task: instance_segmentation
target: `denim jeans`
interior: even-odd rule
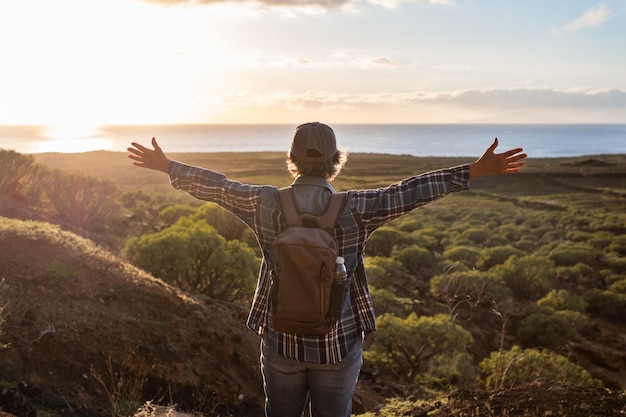
[[[354,394],[362,362],[362,343],[358,341],[343,361],[333,364],[321,364],[301,362],[285,357],[261,341],[261,370],[263,378],[265,394],[265,411],[266,417],[301,417],[309,401],[311,417],[350,417],[352,409],[352,398]]]

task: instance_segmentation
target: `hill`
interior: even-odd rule
[[[12,412],[16,416],[129,416],[146,401],[175,406],[177,410],[199,412],[206,416],[263,416],[262,386],[258,368],[258,338],[244,328],[248,308],[185,293],[146,274],[88,240],[51,224],[0,218],[0,305],[4,322],[0,328],[0,374],[0,410]],[[623,369],[623,326],[596,321],[598,333],[573,349],[574,359],[619,390],[613,391],[550,384],[543,380],[511,390],[492,392],[462,389],[399,409],[393,414],[377,414],[386,417],[400,415],[450,417],[455,416],[617,416],[626,414]],[[594,208],[601,197],[604,211],[620,213],[626,188],[624,155],[578,159],[532,160],[524,174],[502,181],[494,177],[475,182],[473,190],[462,197],[435,203],[439,207],[478,206],[488,201],[504,201],[515,205],[565,213],[571,203],[583,210]],[[174,195],[164,175],[132,167],[123,153],[97,152],[85,154],[36,154],[36,161],[67,171],[75,171],[115,181],[121,190]],[[354,155],[337,185],[338,189],[385,185],[406,175],[465,161],[457,159],[362,154]],[[176,155],[176,159],[220,170],[246,182],[286,184],[290,181],[284,170],[284,154],[220,154]],[[355,400],[355,413],[374,412],[387,397],[402,396],[402,387],[381,377],[365,363]],[[494,341],[493,334],[484,334],[482,339]],[[179,193],[169,201],[186,198]],[[624,223],[613,225],[624,232]]]
[[[62,415],[129,415],[146,400],[175,405],[183,410],[214,411],[223,408],[223,415],[249,416],[262,415],[262,388],[258,367],[258,339],[242,325],[245,309],[211,299],[192,298],[103,251],[91,242],[51,225],[0,218],[0,305],[4,306],[1,341],[6,346],[0,350],[0,410],[10,411],[17,416],[39,415],[36,410],[47,410]]]
[[[169,416],[181,415],[171,409],[199,412],[206,416],[262,416],[262,387],[258,367],[258,339],[243,326],[246,311],[238,306],[207,298],[193,298],[125,263],[85,239],[45,223],[0,218],[0,264],[1,278],[0,301],[4,307],[1,340],[4,345],[0,352],[0,409],[12,413],[1,416],[130,416],[144,404],[166,404]],[[529,416],[617,416],[626,411],[626,398],[622,393],[596,389],[538,383],[493,393],[463,389],[452,392],[446,401],[433,400],[393,415],[435,416],[439,417],[508,415]],[[368,372],[366,364],[355,399],[355,412],[374,411],[392,391]],[[145,415],[158,415],[148,411],[159,408],[144,406]]]

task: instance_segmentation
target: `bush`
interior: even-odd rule
[[[622,278],[618,280],[617,280],[610,285],[609,290],[610,292],[623,294],[626,295],[626,278]]]
[[[598,272],[586,264],[580,263],[573,266],[561,266],[556,268],[556,274],[558,281],[569,284],[589,286],[593,286],[597,278]]]
[[[371,256],[380,256],[387,257],[391,256],[392,250],[403,238],[403,233],[389,226],[383,226],[376,230],[370,237],[367,244],[367,253]]]
[[[445,237],[445,233],[441,230],[435,229],[429,227],[427,228],[415,231],[410,234],[410,238],[415,241],[419,242],[419,246],[424,248],[433,253],[440,253],[443,251],[443,247],[441,243],[442,239]]]
[[[241,240],[243,234],[248,228],[245,224],[234,215],[225,209],[214,203],[206,203],[199,207],[194,214],[189,217],[195,221],[204,220],[210,225],[217,230],[219,234],[228,240]]]
[[[485,388],[495,390],[510,389],[542,379],[557,383],[574,384],[595,387],[601,386],[600,382],[591,377],[589,373],[581,367],[572,363],[565,357],[549,351],[534,349],[521,349],[517,345],[508,351],[492,352],[490,356],[481,362],[480,366],[485,376]]]
[[[626,256],[626,235],[620,235],[615,237],[612,241],[604,250],[608,252],[614,253],[620,256]]]
[[[179,219],[183,217],[187,217],[191,215],[195,212],[195,208],[192,207],[186,204],[174,204],[167,207],[160,211],[158,215],[158,221],[168,226],[175,224]]]
[[[372,287],[383,288],[394,287],[397,282],[399,277],[407,273],[407,272],[400,262],[392,258],[386,257],[377,256],[373,257],[367,257],[363,260],[366,268],[369,282]]]
[[[448,259],[454,261],[460,262],[467,266],[471,268],[475,266],[479,257],[481,253],[480,249],[474,247],[468,246],[455,246],[451,248],[444,251],[443,256]]]
[[[524,253],[520,250],[510,245],[501,246],[484,249],[481,252],[476,264],[477,268],[483,270],[488,270],[494,266],[503,263],[512,256],[522,256]]]
[[[602,259],[602,253],[595,249],[591,245],[584,243],[574,243],[567,242],[557,247],[549,254],[549,258],[558,266],[572,266],[580,263],[584,263],[593,266],[598,266]]]
[[[472,242],[477,245],[481,245],[491,236],[492,232],[488,230],[481,228],[470,228],[461,233],[460,237],[466,239],[470,240]]]
[[[557,315],[554,309],[543,307],[530,307],[525,318],[521,320],[517,333],[518,340],[525,346],[533,347],[537,346],[546,347],[554,349],[565,340],[574,336],[574,332],[567,319],[562,315]]]
[[[494,302],[501,303],[511,298],[511,292],[500,277],[489,273],[475,270],[468,270],[439,275],[433,278],[430,283],[430,288],[433,295],[444,299],[448,302],[456,303],[461,302],[468,302],[473,305],[479,304],[490,305]]]
[[[227,241],[221,236],[205,221],[194,222],[184,218],[173,225],[159,232],[128,240],[125,250],[130,262],[159,278],[185,289],[193,289],[209,296],[229,301],[246,302],[250,300],[255,285],[258,261],[253,252],[248,246],[237,241]]]
[[[382,366],[403,381],[410,383],[416,382],[420,374],[425,372],[445,379],[451,376],[442,372],[443,368],[437,366],[448,358],[455,357],[457,353],[463,353],[466,345],[472,341],[471,334],[466,330],[454,324],[448,315],[441,314],[430,317],[419,317],[413,313],[404,319],[388,314],[382,315],[378,321],[378,329],[374,336],[374,341],[370,350],[366,351],[366,358],[374,363]],[[450,373],[450,368],[446,367],[446,372]]]
[[[590,314],[596,314],[610,320],[621,323],[623,320],[624,311],[626,311],[626,294],[617,293],[610,291],[604,291],[595,289],[588,292],[583,296],[588,305],[587,310]]]
[[[508,242],[513,242],[517,241],[521,238],[524,233],[524,229],[522,227],[512,224],[504,224],[498,229],[497,234],[504,237],[510,241]]]
[[[586,304],[583,297],[573,294],[565,290],[551,290],[545,297],[536,302],[539,307],[548,307],[557,310],[569,310],[583,313],[586,309]]]
[[[370,292],[377,315],[390,314],[395,316],[404,318],[411,312],[414,304],[419,302],[409,298],[398,297],[393,291],[394,290],[377,288],[371,287]]]
[[[530,300],[538,298],[547,293],[551,286],[551,280],[555,273],[554,264],[546,258],[533,255],[529,255],[520,257],[515,255],[507,259],[504,264],[498,265],[492,268],[491,272],[502,277],[508,286],[512,291],[514,296],[523,299]]]
[[[420,272],[428,271],[434,266],[434,258],[428,250],[417,246],[411,246],[400,250],[393,252],[393,258],[399,261],[408,272],[417,276]]]

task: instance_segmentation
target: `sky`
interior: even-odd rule
[[[68,132],[100,125],[202,123],[299,123],[316,119],[329,123],[626,123],[626,1],[542,0],[517,1],[509,0],[0,0],[0,125],[47,125]]]

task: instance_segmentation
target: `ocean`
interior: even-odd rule
[[[418,156],[479,156],[491,143],[494,137],[498,137],[500,146],[496,152],[520,146],[531,158],[568,157],[607,154],[626,154],[626,124],[467,124],[338,124],[332,126],[337,137],[338,144],[349,152],[370,153],[406,154]],[[80,152],[103,150],[124,152],[132,140],[147,145],[154,135],[165,152],[224,152],[287,151],[295,125],[278,125],[148,125],[85,127],[81,129],[51,129],[41,126],[0,126],[0,149],[11,149],[21,153],[62,152]]]

